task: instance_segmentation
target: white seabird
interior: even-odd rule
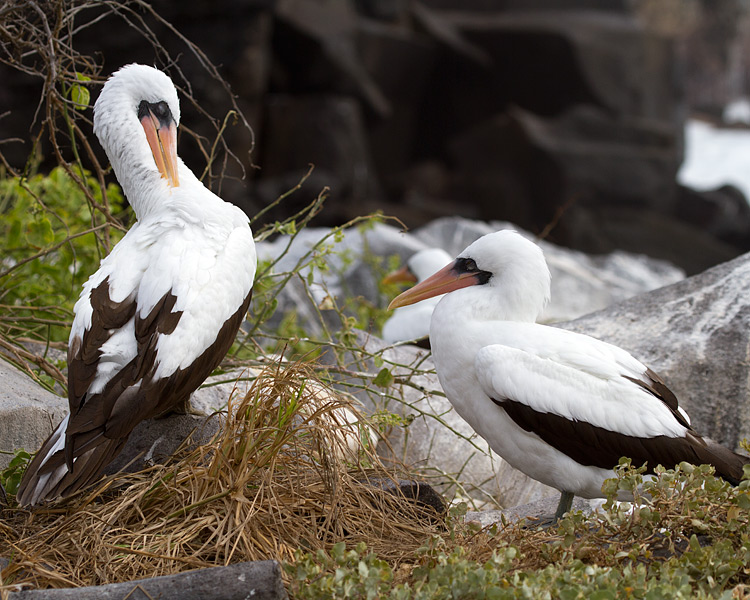
[[[384,324],[382,330],[382,339],[390,344],[407,341],[416,341],[420,345],[428,338],[430,322],[434,308],[440,300],[442,296],[437,296],[412,305],[406,306],[396,309],[393,314]],[[388,274],[383,280],[384,283],[392,283],[405,282],[418,283],[424,280],[452,261],[452,257],[444,250],[440,248],[426,248],[413,254],[407,261],[405,266]]]
[[[736,486],[750,460],[695,432],[676,398],[657,375],[623,349],[588,336],[534,323],[550,296],[550,274],[540,248],[513,231],[499,231],[480,238],[463,251],[455,261],[425,281],[399,295],[389,306],[400,307],[445,293],[433,313],[430,330],[432,353],[440,383],[457,412],[512,466],[531,477],[562,492],[557,517],[568,511],[574,494],[588,498],[602,497],[602,485],[624,455],[632,459],[633,466],[647,465],[648,474],[659,464],[671,469],[680,462],[714,465],[717,474]]]
[[[97,479],[107,464],[118,454],[134,427],[140,422],[185,404],[192,393],[221,361],[231,345],[248,309],[257,262],[253,237],[247,216],[238,208],[222,200],[205,187],[177,156],[176,135],[180,114],[177,91],[167,75],[151,67],[133,64],[119,70],[107,80],[94,107],[94,130],[137,217],[137,221],[87,281],[76,304],[68,351],[68,393],[70,413],[43,444],[28,468],[18,489],[17,500],[22,505],[35,505],[45,500],[69,495]]]

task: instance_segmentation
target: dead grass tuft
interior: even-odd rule
[[[368,437],[359,433],[364,421],[350,403],[323,386],[303,363],[279,363],[262,371],[245,397],[231,400],[223,429],[210,444],[180,451],[168,465],[158,465],[134,474],[123,474],[104,480],[97,488],[33,512],[6,509],[0,529],[0,555],[12,561],[2,573],[3,584],[29,583],[39,588],[96,585],[256,559],[293,560],[295,550],[329,549],[335,542],[365,543],[380,556],[394,563],[412,553],[443,526],[434,511],[370,483],[404,476],[382,466]],[[341,417],[344,408],[356,416],[357,424]]]

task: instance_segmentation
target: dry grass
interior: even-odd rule
[[[402,476],[380,464],[372,443],[358,443],[352,450],[352,440],[361,440],[356,427],[339,417],[343,408],[353,409],[346,400],[328,391],[322,402],[321,386],[303,364],[276,364],[260,374],[245,397],[231,402],[224,428],[210,444],[179,452],[170,464],[104,480],[97,488],[34,512],[5,509],[0,529],[0,555],[13,561],[2,573],[3,584],[28,583],[40,588],[92,585],[117,582],[242,561],[273,558],[290,561],[296,549],[328,549],[339,540],[354,544],[363,541],[380,556],[394,563],[413,552],[443,526],[435,512],[366,482],[370,480]]]

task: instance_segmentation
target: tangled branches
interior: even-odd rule
[[[201,123],[211,123],[204,137],[186,127],[181,127],[195,142],[206,163],[203,174],[207,184],[219,192],[231,157],[243,175],[250,158],[241,160],[230,151],[223,135],[231,118],[248,131],[252,146],[254,140],[251,127],[239,109],[228,84],[204,53],[165,19],[145,0],[8,0],[0,4],[0,68],[7,79],[12,76],[39,89],[37,100],[27,102],[28,111],[0,114],[0,118],[17,119],[16,138],[0,139],[0,214],[7,218],[2,234],[8,238],[14,222],[20,243],[7,242],[0,264],[0,352],[24,370],[39,369],[63,384],[57,368],[43,356],[26,357],[28,339],[44,342],[44,332],[53,326],[65,329],[70,310],[62,306],[45,305],[43,314],[38,311],[40,298],[31,293],[21,297],[15,292],[38,274],[29,272],[29,265],[57,265],[57,271],[75,279],[93,247],[94,258],[105,256],[120,238],[130,217],[122,208],[122,197],[99,147],[92,139],[92,93],[118,65],[99,50],[81,50],[92,46],[91,39],[104,40],[116,30],[131,33],[133,45],[154,64],[167,72],[180,90],[183,105],[199,113]],[[223,95],[226,114],[211,115],[197,100],[183,68],[190,66],[192,78],[198,69],[211,84],[212,96]],[[58,186],[55,193],[66,198],[67,213],[49,201],[47,182],[33,177],[41,169]],[[27,160],[5,151],[8,143],[31,141],[31,151]],[[62,252],[73,257],[69,267],[60,266]],[[24,222],[12,211],[33,215]],[[66,286],[70,293],[77,289],[77,280]]]

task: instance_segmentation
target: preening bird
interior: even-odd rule
[[[486,235],[468,246],[455,260],[433,276],[395,298],[389,307],[401,307],[445,293],[433,313],[430,330],[431,349],[440,383],[455,409],[510,465],[533,478],[562,492],[557,517],[569,511],[574,494],[588,498],[602,497],[602,485],[624,455],[632,459],[633,466],[647,465],[649,474],[660,464],[670,469],[680,462],[714,465],[717,474],[736,486],[750,460],[700,435],[691,427],[687,414],[679,407],[677,398],[654,372],[621,348],[581,334],[534,323],[550,296],[550,274],[540,247],[513,231],[501,231]]]
[[[382,330],[382,339],[389,343],[393,343],[405,341],[415,341],[422,346],[429,336],[429,327],[433,309],[440,300],[440,297],[434,297],[416,304],[396,309],[393,314],[384,324]],[[408,259],[405,266],[388,274],[384,279],[384,283],[410,282],[415,283],[421,282],[452,261],[452,257],[447,252],[439,248],[426,248],[415,253]]]
[[[24,475],[16,498],[21,505],[36,505],[45,500],[68,496],[96,479],[119,452],[137,423],[187,404],[190,396],[226,355],[248,310],[257,260],[252,232],[246,214],[209,191],[178,157],[176,148],[180,111],[177,91],[167,75],[149,66],[133,64],[122,68],[107,80],[94,106],[94,130],[138,220],[101,263],[99,270],[88,279],[75,306],[68,350],[68,396],[70,413],[43,444]]]

